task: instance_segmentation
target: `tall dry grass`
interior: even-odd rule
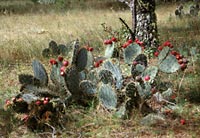
[[[46,47],[48,47],[48,43],[52,40],[55,40],[56,42],[65,44],[66,43],[79,38],[83,45],[89,43],[93,46],[98,50],[102,48],[102,42],[105,37],[101,23],[105,23],[111,26],[115,29],[119,28],[121,25],[118,18],[122,17],[130,23],[130,16],[129,11],[118,11],[106,10],[100,11],[94,10],[79,10],[81,11],[74,10],[63,13],[36,14],[15,15],[9,16],[1,16],[0,25],[0,37],[1,35],[0,43],[0,58],[1,62],[16,62],[16,60],[27,61],[33,58],[37,58],[41,59],[41,50]]]

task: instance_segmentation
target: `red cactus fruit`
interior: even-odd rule
[[[56,65],[57,63],[58,62],[54,59],[50,59],[50,64],[52,65]]]
[[[159,53],[157,50],[154,54],[155,57],[158,57]]]
[[[127,41],[129,44],[133,43],[133,41],[134,40],[130,39]]]
[[[39,100],[38,100],[34,103],[37,105],[41,105],[41,101]]]
[[[127,42],[123,44],[122,48],[124,48],[124,49],[130,45],[131,44]]]
[[[112,37],[112,39],[111,39],[113,42],[117,42],[117,38],[116,37]]]
[[[63,70],[64,72],[66,67],[64,66],[63,66],[60,68],[61,73]]]
[[[133,65],[135,66],[139,63],[137,61],[133,61]]]
[[[146,81],[149,81],[150,80],[150,76],[148,75],[144,77],[145,82]]]
[[[182,125],[185,125],[186,123],[185,119],[181,119],[180,122]]]
[[[89,47],[88,50],[89,51],[91,52],[95,49],[93,47]]]
[[[102,60],[97,61],[101,64],[102,62],[103,64],[103,60]]]
[[[94,67],[97,68],[101,65],[100,64],[99,62],[95,62]]]
[[[62,65],[66,67],[69,65],[69,61],[65,60],[64,60]]]
[[[65,76],[65,72],[63,71],[61,71],[60,74],[61,76]]]
[[[177,54],[176,57],[177,60],[181,59],[181,58],[180,54]]]
[[[63,61],[63,57],[62,56],[58,56],[58,61],[62,62]]]
[[[180,66],[181,70],[184,71],[187,67],[188,66],[184,63],[183,62]]]
[[[159,46],[158,49],[160,51],[164,48],[161,46]]]
[[[104,43],[106,45],[112,44],[112,40],[105,40]]]
[[[178,62],[180,64],[182,64],[183,63],[183,59],[179,59]]]
[[[170,53],[175,56],[178,54],[176,51],[171,51]]]
[[[45,100],[43,102],[44,106],[45,105],[49,103],[49,101]]]

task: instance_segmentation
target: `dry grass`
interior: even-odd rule
[[[49,40],[54,40],[59,43],[66,43],[77,38],[81,40],[81,44],[84,45],[88,43],[95,48],[95,55],[103,49],[102,41],[107,37],[103,30],[100,23],[105,23],[116,29],[122,26],[117,18],[121,17],[126,20],[128,24],[131,24],[131,15],[129,11],[118,11],[106,10],[100,11],[89,9],[91,10],[74,10],[63,13],[33,14],[16,15],[8,16],[1,16],[0,25],[0,64],[0,97],[4,97],[0,101],[0,106],[1,108],[5,100],[5,99],[19,92],[18,74],[23,73],[32,73],[30,63],[33,58],[37,58],[47,63],[47,61],[42,58],[41,51],[43,48],[48,47]],[[199,127],[199,105],[193,105],[193,107],[182,107],[187,109],[180,113],[189,121],[185,126],[181,126],[179,122],[179,118],[167,120],[167,125],[161,125],[154,127],[145,127],[140,125],[139,122],[141,115],[136,112],[132,119],[128,120],[123,120],[115,118],[112,114],[108,113],[104,110],[85,109],[81,109],[74,107],[68,111],[72,117],[68,124],[66,124],[66,131],[60,132],[59,133],[58,137],[76,137],[107,138],[144,137],[161,137],[165,138],[180,137],[187,138],[198,137],[200,132]],[[171,40],[176,47],[178,48],[185,44],[189,46],[199,46],[200,34],[200,30],[199,26],[200,20],[194,20],[190,18],[179,20],[170,15],[177,5],[165,5],[167,6],[158,7],[157,11],[158,21],[158,26],[161,40]],[[18,137],[28,138],[33,137],[49,137],[52,135],[38,134],[31,133],[23,126],[15,128],[15,130],[8,136],[13,138]],[[191,80],[187,74],[183,83],[183,84],[190,88],[191,83],[188,82]],[[192,82],[196,88],[198,78],[198,75]],[[186,72],[189,74],[198,70],[192,68]],[[2,66],[3,64],[10,65],[6,67]],[[49,68],[48,64],[44,66]]]

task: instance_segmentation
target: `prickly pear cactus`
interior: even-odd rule
[[[108,83],[112,84],[113,82],[114,81],[112,72],[108,70],[104,69],[103,69],[99,71],[99,78],[104,84],[108,84]]]
[[[135,78],[137,76],[141,75],[141,74],[145,69],[147,66],[147,57],[143,54],[139,54],[133,61],[131,71],[132,77]]]
[[[117,89],[121,89],[123,80],[122,77],[121,71],[119,67],[119,61],[117,59],[113,59],[111,60],[107,60],[103,62],[103,67],[108,70],[112,73],[114,78],[116,81],[116,87]]]
[[[77,69],[75,65],[73,65],[71,66],[67,68],[66,68],[65,72],[66,74],[64,78],[65,80],[66,85],[68,89],[72,95],[73,97],[77,97],[77,99],[80,95],[81,97],[81,91],[79,87],[80,82],[78,69]]]
[[[43,86],[47,86],[48,84],[48,78],[47,73],[44,67],[39,61],[35,60],[32,62],[33,73],[34,71],[34,77],[39,80],[40,80],[40,84]]]
[[[98,90],[99,94],[99,99],[104,106],[108,109],[112,110],[116,109],[117,103],[117,96],[115,92],[115,91],[110,84],[107,84],[101,83]]]
[[[150,83],[148,82],[144,82],[144,84],[137,83],[136,86],[138,91],[138,95],[139,94],[141,98],[146,99],[150,97],[151,95],[151,88],[152,88]]]
[[[59,44],[58,47],[60,53],[58,53],[64,56],[67,56],[70,50],[69,48],[71,47],[68,47],[63,44]]]
[[[134,82],[132,81],[128,83],[125,88],[126,92],[126,96],[129,98],[127,102],[126,103],[126,109],[127,115],[130,115],[133,108],[135,107],[139,107],[139,104],[138,106],[140,99],[137,88]]]
[[[97,92],[96,84],[95,86],[91,81],[87,80],[84,80],[80,82],[79,86],[81,90],[83,93],[83,94],[91,96],[91,95],[94,96],[95,96],[95,95]]]
[[[180,66],[180,65],[177,60],[176,57],[170,54],[159,64],[159,68],[162,72],[169,73],[173,73],[179,70]]]
[[[141,54],[142,50],[140,46],[137,44],[135,43],[130,44],[127,48],[124,49],[124,54],[123,52],[125,63],[130,64],[132,64],[133,59],[140,54]]]
[[[18,77],[19,82],[23,85],[30,85],[39,86],[37,87],[41,86],[40,81],[41,80],[39,80],[32,75],[26,74],[20,74]]]
[[[51,41],[49,44],[50,55],[51,54],[53,56],[58,56],[59,54],[59,50],[56,42],[55,41]]]
[[[93,69],[92,71],[91,69],[87,75],[87,79],[91,81],[95,84],[97,84],[99,81],[100,80],[98,76],[97,69]]]
[[[160,63],[166,58],[169,53],[170,49],[169,47],[164,47],[158,56],[159,62]]]
[[[80,46],[79,45],[79,40],[76,40],[73,45],[73,48],[71,49],[73,49],[71,53],[70,52],[71,58],[70,62],[71,60],[71,64],[75,65],[77,61],[77,57],[79,50]]]
[[[94,61],[94,59],[92,53],[85,48],[84,47],[80,49],[77,55],[77,59],[76,64],[78,71],[81,71],[85,69],[90,70],[92,68]]]
[[[106,46],[105,53],[105,57],[107,58],[111,58],[113,55],[115,47],[115,43],[113,43],[111,44]]]
[[[152,82],[157,75],[158,71],[158,68],[155,66],[149,66],[149,68],[148,66],[142,74],[143,79],[145,76],[149,76],[150,78],[150,80],[148,81]]]
[[[65,80],[63,76],[61,76],[61,72],[60,69],[62,65],[62,63],[60,62],[56,63],[58,64],[52,65],[50,76],[50,78],[54,85],[55,86],[57,87],[57,91],[59,91],[61,95],[62,94],[66,94],[66,89],[65,87],[66,83],[65,85]]]

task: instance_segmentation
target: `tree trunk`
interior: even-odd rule
[[[155,0],[137,0],[136,7],[136,24],[135,37],[141,41],[143,42],[145,47],[157,47],[158,45],[158,41],[157,24],[157,20],[155,12],[155,8],[156,4],[155,5]],[[131,0],[133,1],[135,0]]]

